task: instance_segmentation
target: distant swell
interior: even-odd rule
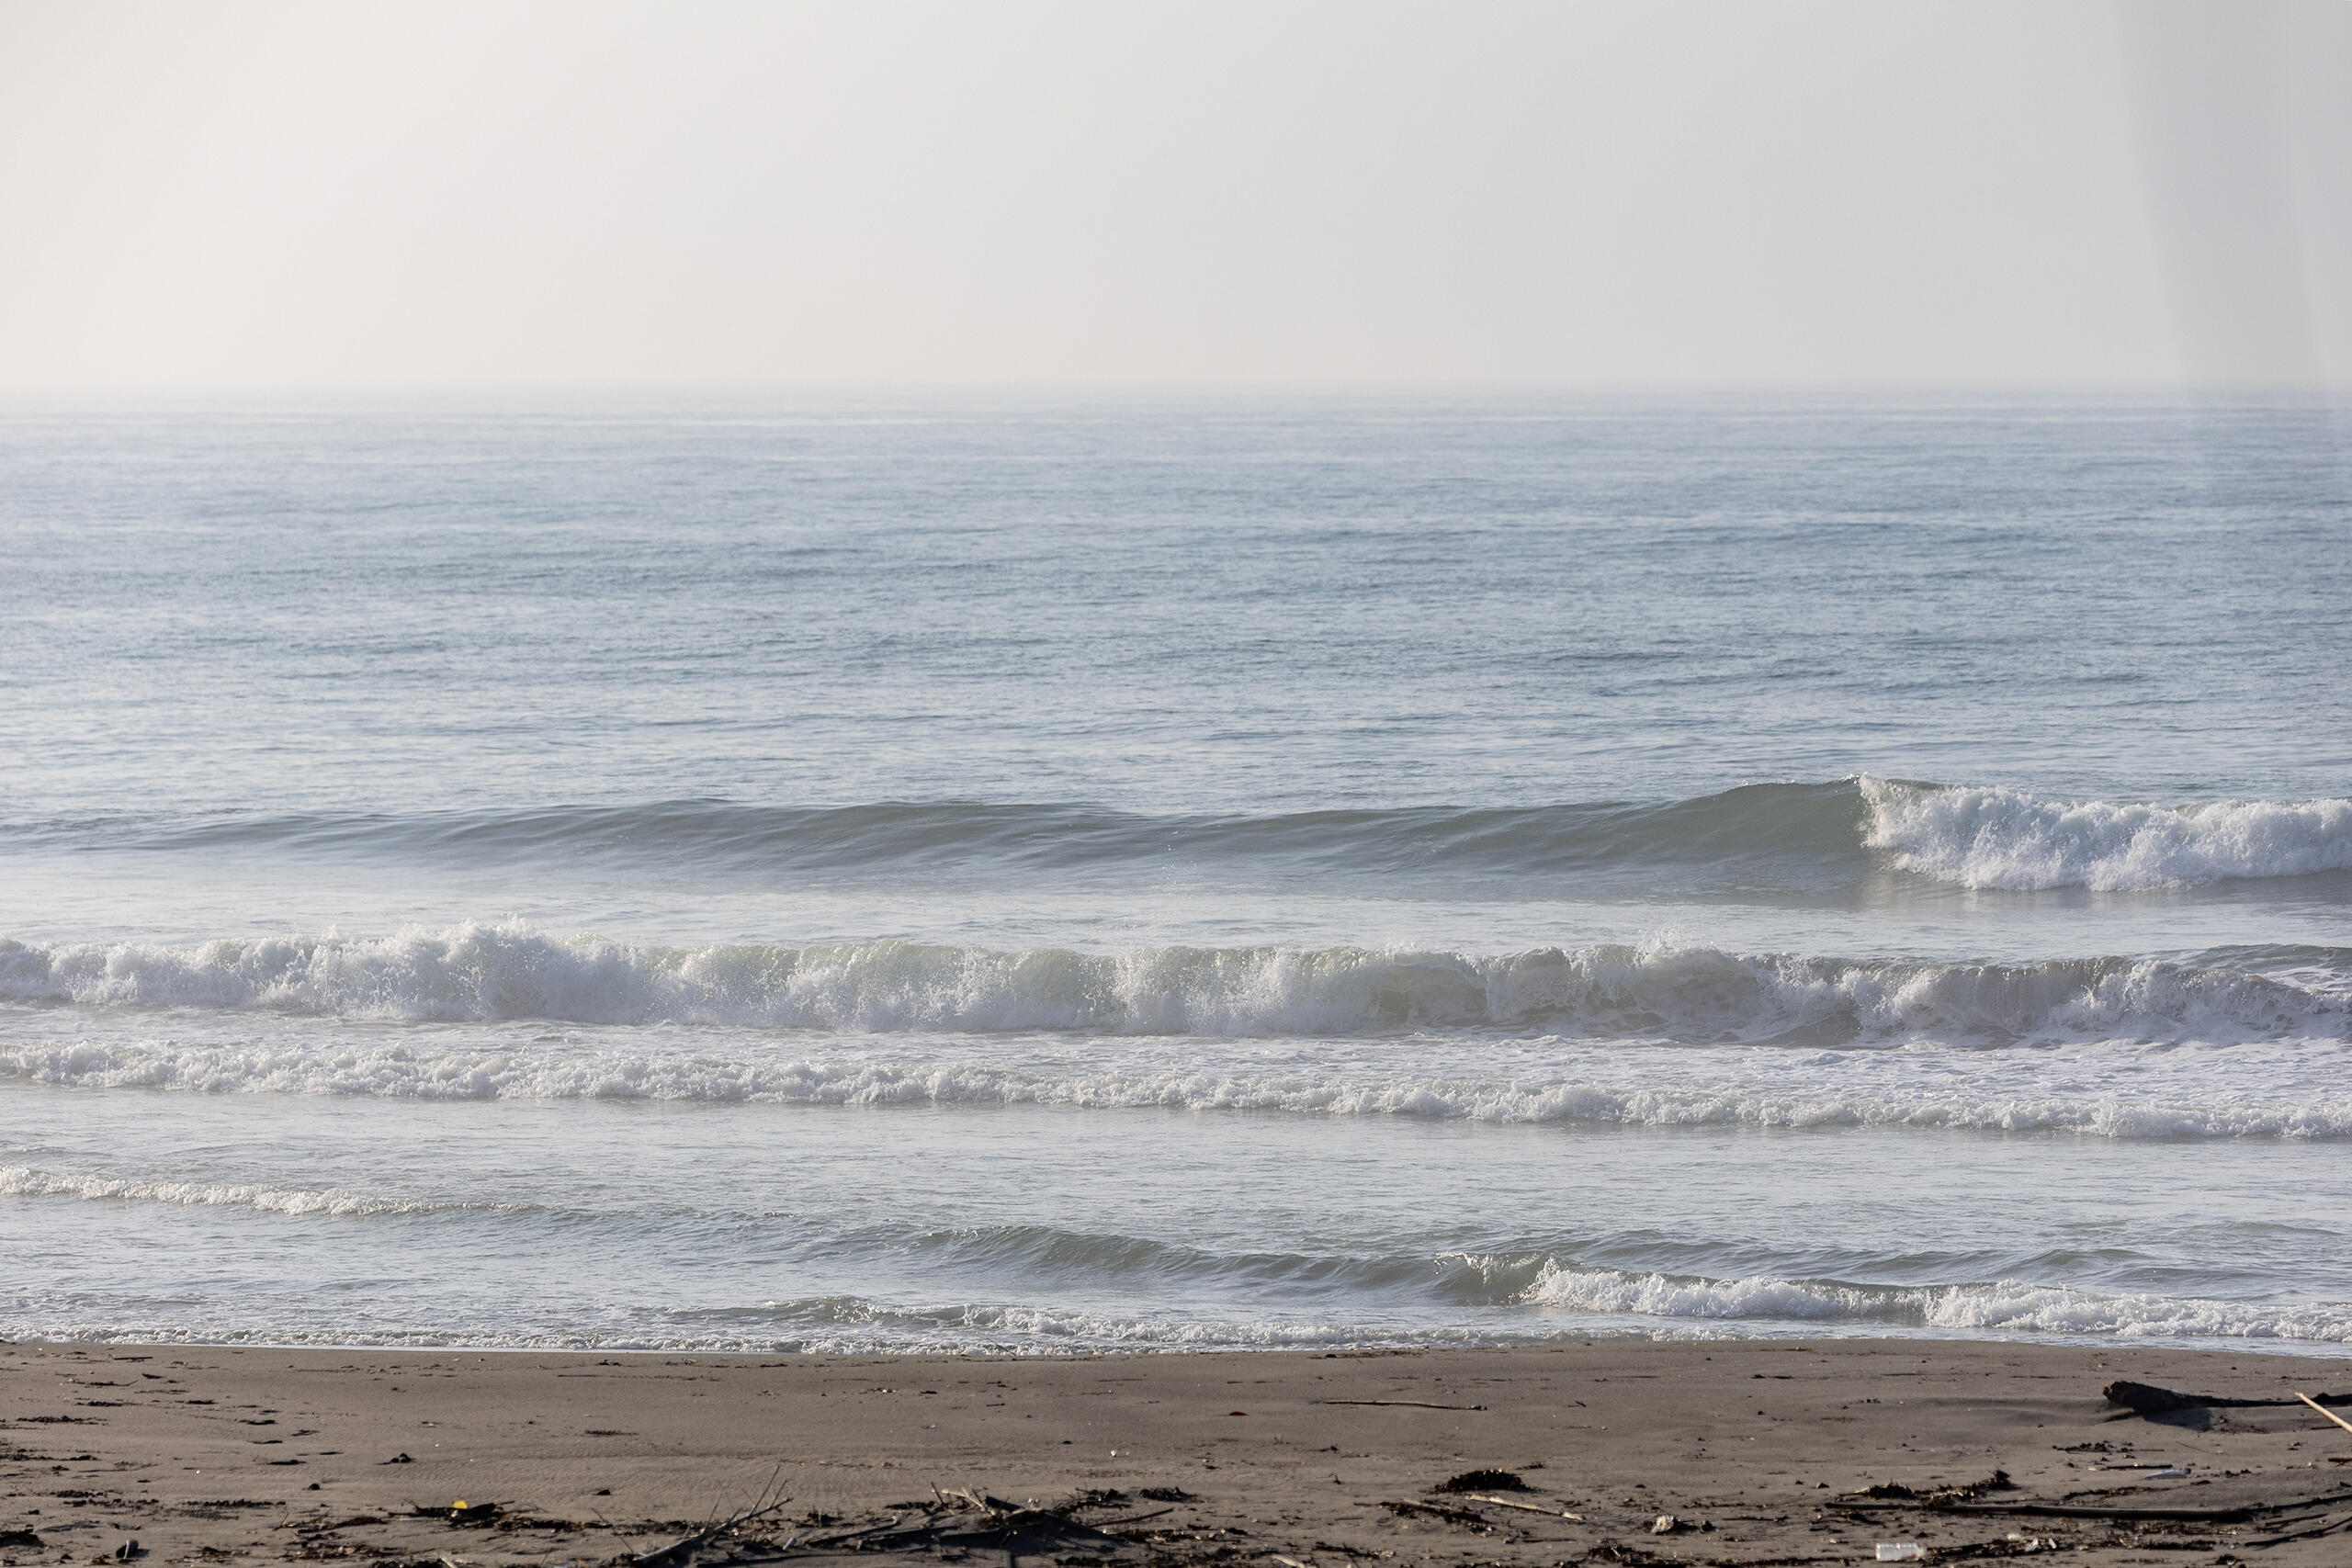
[[[0,943],[0,999],[23,1003],[221,1009],[390,1020],[701,1025],[864,1032],[1072,1032],[1269,1038],[1429,1031],[1504,1031],[1688,1042],[1821,1045],[1919,1038],[1966,1043],[2075,1038],[2231,1039],[2346,1033],[2352,998],[2255,973],[2143,959],[2098,958],[2010,965],[1861,961],[1664,945],[1549,949],[1498,955],[1342,947],[1324,950],[1159,948],[1103,956],[1055,949],[1010,952],[888,942],[811,949],[748,944],[677,950],[553,937],[522,925],[465,925],[372,939],[329,937],[217,941],[195,946]]]
[[[1761,858],[1862,865],[1861,807],[1853,783],[1760,784],[1667,804],[1612,802],[1492,808],[1450,807],[1323,810],[1268,816],[1145,815],[1068,803],[883,802],[831,807],[768,806],[709,799],[383,815],[227,816],[173,823],[109,818],[0,826],[0,834],[28,842],[83,849],[254,851],[484,863],[564,860],[817,878],[910,874],[1026,875],[1144,869],[1157,874],[1194,867],[1279,869],[1284,875],[1551,875],[1630,865],[1742,863]]]
[[[800,808],[706,800],[396,815],[234,816],[175,823],[104,819],[0,826],[0,838],[66,849],[289,854],[401,863],[626,867],[824,883],[946,876],[1018,887],[1044,878],[1216,876],[1244,882],[1426,883],[1466,880],[1524,888],[1640,879],[1641,886],[1821,888],[1849,885],[1877,868],[1981,890],[2138,890],[2352,871],[2352,800],[2177,804],[2055,800],[2001,787],[1908,783],[1865,777],[1827,783],[1758,784],[1668,803],[1606,802],[1504,808],[1439,807],[1244,816],[1149,816],[1075,805],[942,801]]]

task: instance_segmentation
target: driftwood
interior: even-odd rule
[[[1123,1527],[1160,1517],[1174,1511],[1173,1506],[1166,1506],[1155,1510],[1098,1521],[1091,1528],[1106,1531],[1114,1528]]]
[[[2250,1520],[2260,1509],[2251,1505],[2222,1509],[2133,1508],[2057,1504],[1939,1502],[1924,1498],[1914,1501],[1838,1500],[1824,1506],[1843,1512],[1875,1512],[1917,1511],[1960,1515],[2016,1516],[2089,1519],[2228,1523]]]
[[[1911,1501],[1838,1500],[1826,1505],[1841,1512],[1883,1512],[1908,1509],[1957,1515],[2009,1516],[2159,1522],[2244,1523],[2261,1516],[2328,1508],[2352,1500],[2352,1492],[2341,1492],[2312,1498],[2216,1508],[2124,1507],[2018,1501],[2005,1503],[1941,1501],[1928,1497]]]
[[[1581,1522],[1581,1516],[1574,1513],[1521,1501],[1497,1496],[1476,1494],[1465,1494],[1466,1500]]]
[[[856,1542],[855,1550],[902,1551],[944,1548],[990,1548],[1005,1551],[1009,1558],[1083,1550],[1107,1553],[1132,1550],[1134,1543],[1048,1509],[1022,1506],[983,1492],[964,1488],[933,1488],[941,1506],[910,1524],[899,1514],[820,1537],[797,1538],[784,1548],[786,1553]],[[1128,1523],[1173,1510],[1164,1509],[1108,1523]],[[973,1512],[983,1516],[978,1521],[960,1517]]]
[[[2268,1547],[2294,1540],[2310,1539],[2329,1533],[2352,1524],[2352,1513],[2342,1517],[2307,1529],[2289,1532],[2267,1538],[2248,1540],[2244,1544],[2255,1547]]]
[[[1462,1405],[1406,1399],[1374,1399],[1326,1398],[1315,1402],[1328,1405],[1352,1405],[1403,1406],[1454,1411],[1485,1411],[1487,1407],[1483,1404]]]

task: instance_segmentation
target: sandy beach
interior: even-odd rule
[[[159,1562],[365,1558],[465,1564],[720,1562],[842,1554],[1312,1564],[1356,1562],[1791,1563],[1876,1561],[1879,1543],[1916,1542],[1934,1559],[2066,1551],[2088,1562],[2342,1563],[2352,1541],[2352,1436],[2291,1402],[2137,1415],[2101,1397],[2118,1378],[2250,1401],[2352,1389],[2335,1359],[1990,1343],[1717,1341],[1350,1355],[785,1359],[50,1345],[0,1346],[0,1562],[109,1562],[131,1551]],[[780,1496],[774,1511],[682,1551],[656,1554],[711,1523]]]

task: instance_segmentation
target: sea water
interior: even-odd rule
[[[2352,425],[2323,402],[650,393],[53,398],[0,403],[0,1335],[163,1340],[862,1350],[1498,1344],[1613,1334],[1943,1334],[2345,1350],[2352,1332]]]

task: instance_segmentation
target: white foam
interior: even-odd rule
[[[1794,1052],[1659,1046],[1594,1049],[1574,1041],[1538,1040],[1487,1051],[1437,1041],[1351,1047],[1343,1054],[1252,1047],[1096,1049],[1080,1040],[839,1042],[820,1052],[755,1036],[631,1038],[622,1049],[590,1039],[499,1043],[374,1035],[319,1043],[303,1036],[206,1043],[159,1037],[0,1044],[0,1078],[84,1088],[144,1088],[214,1093],[339,1094],[422,1100],[651,1100],[833,1105],[937,1104],[1278,1112],[1329,1117],[1404,1117],[1499,1122],[1796,1128],[1866,1126],[2062,1133],[2109,1138],[2352,1138],[2352,1098],[2344,1089],[2345,1047],[2332,1043],[2176,1049],[2104,1045],[2018,1052]]]
[[[1719,1280],[1549,1265],[1515,1303],[1527,1315],[1472,1324],[1370,1324],[1338,1315],[1285,1314],[1245,1318],[1202,1313],[1128,1314],[987,1303],[904,1303],[844,1295],[730,1308],[674,1310],[624,1327],[516,1321],[477,1332],[353,1322],[275,1324],[262,1330],[236,1317],[124,1321],[115,1313],[40,1311],[0,1317],[0,1335],[89,1342],[307,1344],[833,1354],[929,1352],[1044,1354],[1203,1349],[1271,1349],[1540,1343],[1559,1337],[1953,1334],[2062,1340],[2263,1343],[2283,1350],[2352,1345],[2352,1304],[2267,1304],[2094,1292],[2015,1280],[1932,1288],[1869,1287],[1761,1276]]]
[[[232,1206],[293,1216],[342,1216],[413,1213],[456,1206],[368,1195],[341,1189],[286,1190],[248,1184],[142,1180],[79,1173],[48,1171],[24,1166],[0,1166],[0,1194],[22,1197],[65,1197],[89,1201],[141,1201],[184,1206]]]
[[[1492,1345],[1543,1337],[1438,1325],[1402,1327],[1326,1319],[1257,1320],[1170,1314],[1149,1316],[989,1303],[913,1306],[842,1296],[821,1302],[775,1302],[762,1310],[670,1314],[668,1319],[626,1328],[512,1325],[487,1331],[398,1327],[379,1324],[337,1323],[324,1327],[288,1322],[259,1329],[238,1318],[165,1319],[87,1309],[70,1314],[0,1315],[0,1337],[82,1343],[419,1348],[824,1355],[932,1354],[1050,1356],[1193,1350],[1323,1349]]]
[[[2352,1021],[2352,998],[2262,975],[2146,960],[2090,959],[2010,965],[1838,960],[1658,942],[1489,955],[1404,949],[1150,948],[1107,955],[1048,949],[1011,952],[883,942],[817,949],[741,944],[682,950],[558,937],[518,923],[468,924],[375,938],[313,937],[216,941],[194,945],[0,942],[0,998],[34,1003],[220,1009],[368,1019],[697,1025],[875,1032],[1074,1031],[1266,1038],[1441,1030],[1551,1030],[1577,1035],[1713,1041],[2039,1038],[2245,1039],[2302,1033],[2341,1037]]]
[[[2181,807],[2046,800],[2007,788],[1922,786],[1865,777],[1859,781],[1869,815],[1865,841],[1903,868],[1973,888],[2030,890],[2073,886],[2116,891],[2203,884],[2228,879],[2292,876],[2352,868],[2352,801],[2332,798],[2293,803],[2238,801]]]
[[[1677,1321],[1809,1324],[1826,1327],[1874,1325],[1957,1332],[2120,1338],[2267,1339],[2334,1344],[2352,1343],[2352,1303],[2286,1305],[2095,1292],[2017,1280],[1930,1288],[1869,1287],[1758,1276],[1734,1280],[1690,1279],[1547,1265],[1521,1298],[1528,1304],[1554,1311]]]

